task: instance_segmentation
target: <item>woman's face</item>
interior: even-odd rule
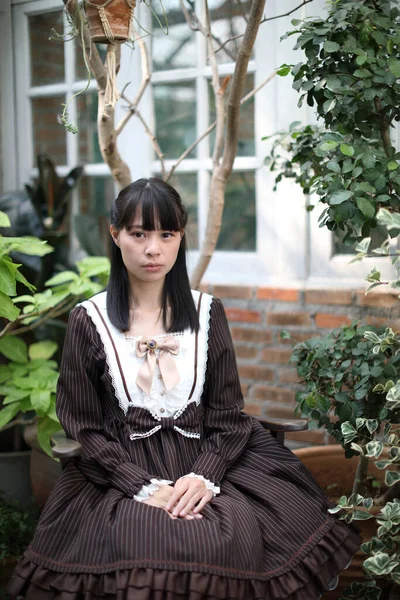
[[[119,247],[121,251],[123,261],[128,272],[131,281],[137,280],[143,282],[150,282],[162,280],[172,268],[175,263],[179,249],[183,232],[172,231],[168,231],[157,228],[155,231],[147,231],[143,229],[141,214],[137,214],[130,227],[118,231],[111,225],[110,232],[114,241]]]

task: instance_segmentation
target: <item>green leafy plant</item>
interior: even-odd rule
[[[298,412],[312,419],[311,427],[324,427],[343,447],[345,455],[349,458],[359,453],[359,448],[373,441],[379,432],[382,424],[388,420],[397,419],[397,408],[388,408],[384,392],[392,387],[397,376],[400,363],[400,354],[387,348],[384,353],[374,353],[380,330],[354,323],[337,329],[324,336],[310,339],[295,346],[290,360],[297,366],[298,374],[304,385],[303,391],[297,393]],[[353,489],[354,494],[366,493],[368,465],[368,457],[360,454],[360,463]]]
[[[311,205],[320,200],[325,207],[320,218],[320,226],[336,232],[341,229],[344,243],[357,249],[356,261],[368,256],[388,256],[397,270],[396,280],[383,282],[379,270],[373,269],[367,279],[372,289],[385,283],[400,289],[400,255],[390,240],[400,233],[400,154],[393,146],[390,134],[396,122],[400,122],[400,10],[396,4],[387,0],[337,0],[330,4],[327,19],[292,20],[295,28],[283,37],[297,36],[296,49],[304,51],[306,59],[295,65],[283,65],[277,74],[293,76],[293,87],[300,93],[299,106],[304,102],[315,108],[321,123],[319,127],[293,124],[289,132],[277,133],[270,156],[265,160],[277,174],[276,185],[285,177],[295,180],[311,198]],[[332,510],[348,521],[376,518],[377,534],[362,547],[369,555],[363,564],[367,578],[390,578],[397,595],[400,575],[399,532],[399,457],[400,384],[398,377],[399,335],[388,328],[383,332],[353,324],[320,339],[296,346],[293,357],[306,388],[298,397],[299,411],[312,418],[316,426],[324,426],[342,444],[346,456],[359,455],[359,464],[351,496],[342,497]],[[350,585],[341,600],[377,600],[382,594],[378,581],[367,581]],[[367,467],[370,460],[385,472],[386,490],[375,499],[367,484]],[[380,246],[371,250],[371,236],[379,226],[386,232],[386,239]]]
[[[32,539],[37,522],[38,516],[33,510],[29,510],[12,503],[6,502],[4,498],[0,496],[0,566],[3,559],[20,557]]]
[[[369,235],[371,230],[377,227],[377,213],[381,207],[398,214],[400,207],[400,154],[393,148],[389,132],[400,118],[400,10],[387,0],[367,0],[356,2],[340,0],[334,3],[327,19],[294,20],[295,29],[284,36],[298,35],[295,49],[303,49],[308,59],[294,66],[284,65],[279,74],[293,76],[293,87],[300,93],[299,106],[305,101],[316,109],[323,124],[320,128],[309,126],[300,128],[298,123],[294,125],[294,130],[279,135],[268,159],[272,170],[278,170],[277,183],[284,177],[295,177],[306,193],[315,194],[321,202],[327,205],[320,218],[321,224],[334,232],[339,227],[344,233],[344,243],[351,245]],[[287,155],[278,153],[280,145]]]
[[[3,398],[0,414],[0,432],[8,428],[37,422],[38,441],[43,450],[51,455],[50,436],[61,428],[55,412],[55,394],[58,375],[58,364],[52,358],[57,349],[57,344],[47,339],[28,345],[20,336],[67,312],[81,299],[88,298],[104,289],[108,278],[109,262],[106,257],[87,257],[76,264],[77,271],[62,271],[46,282],[44,292],[34,293],[35,288],[22,275],[19,270],[19,265],[14,263],[8,253],[17,248],[26,249],[33,254],[51,252],[52,248],[44,241],[33,238],[6,238],[0,236],[0,315],[8,321],[0,332],[0,353],[8,360],[7,364],[0,365],[0,394]],[[17,281],[26,286],[31,293],[16,297],[16,285]],[[0,212],[0,222],[4,227],[9,224],[8,216]]]

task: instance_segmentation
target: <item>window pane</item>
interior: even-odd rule
[[[97,93],[91,93],[77,96],[78,132],[78,151],[79,161],[87,163],[102,163],[103,161],[99,148],[97,126],[97,116],[98,98]]]
[[[239,139],[238,146],[238,156],[255,156],[255,138],[254,107],[254,97],[249,100],[241,107],[240,114]],[[210,124],[216,119],[215,102],[212,86],[210,80],[209,87]],[[254,75],[247,75],[244,96],[254,88]],[[215,141],[215,128],[210,135],[210,148],[211,154]],[[229,91],[229,87],[225,95],[226,100],[227,102]]]
[[[185,174],[175,174],[169,182],[171,185],[177,189],[188,212],[188,225],[186,230],[187,242],[187,246],[189,250],[193,250],[198,249],[198,213],[197,190],[197,174]]]
[[[195,86],[194,82],[182,82],[174,84],[158,84],[153,86],[156,126],[157,138],[161,148],[166,158],[177,158],[196,140],[196,101]],[[196,156],[195,150],[188,156],[191,158]]]
[[[233,172],[228,181],[225,198],[225,203],[221,230],[217,245],[217,250],[230,250],[253,251],[256,249],[256,227],[255,204],[255,172]]]
[[[64,40],[53,39],[52,29],[54,29],[59,33],[63,33],[63,11],[58,11],[32,16],[29,17],[29,31],[31,66],[31,86],[37,86],[64,82],[65,77],[64,68]]]
[[[247,18],[251,5],[251,0],[241,0],[240,2],[235,0],[228,1],[224,0],[209,0],[212,31],[215,41],[216,50],[223,43],[237,35],[243,34],[246,26],[246,22],[245,15]],[[219,63],[228,62],[235,62],[237,54],[242,38],[241,37],[231,41],[225,45],[223,49],[217,52],[217,59]]]
[[[49,154],[54,164],[58,166],[67,164],[66,149],[66,131],[62,125],[58,122],[58,117],[62,110],[62,105],[65,101],[65,96],[56,96],[58,97],[36,98],[32,98],[32,118],[33,138],[34,152],[35,156],[39,153],[45,153]]]
[[[84,61],[82,50],[82,46],[80,36],[74,37],[75,51],[75,80],[88,80],[89,75]],[[95,45],[98,51],[104,64],[107,50],[107,45],[105,44],[96,43]],[[94,75],[91,75],[92,80]]]
[[[79,191],[79,214],[74,216],[74,229],[81,246],[90,255],[108,255],[109,233],[109,211],[116,194],[115,193],[114,183],[112,177],[91,177],[85,176],[80,181],[78,189]]]
[[[195,34],[187,24],[180,6],[179,0],[165,0],[163,3],[165,11],[167,15],[168,31],[166,25],[166,20],[161,6],[161,2],[154,2],[152,8],[157,17],[153,14],[152,29],[152,48],[153,70],[164,70],[178,68],[191,67],[196,65],[196,57]]]

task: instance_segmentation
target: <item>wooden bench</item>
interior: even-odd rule
[[[259,417],[254,417],[260,422],[262,426],[272,434],[279,442],[284,443],[284,437],[286,432],[302,431],[308,429],[308,424],[306,420],[302,419],[287,420],[285,419],[275,419]],[[79,457],[83,448],[80,443],[72,439],[67,438],[64,432],[58,432],[52,436],[51,439],[53,445],[52,452],[54,458],[58,458],[62,462],[68,459]]]

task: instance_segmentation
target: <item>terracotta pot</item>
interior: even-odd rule
[[[32,492],[36,505],[42,510],[61,473],[61,466],[59,462],[53,459],[43,452],[40,447],[37,440],[37,428],[35,424],[26,427],[24,431],[24,437],[25,441],[32,449],[30,463],[30,476]]]
[[[110,41],[123,42],[129,39],[130,35],[130,25],[133,17],[133,13],[137,0],[86,0],[84,4],[92,41],[98,43],[109,43]],[[111,39],[110,32],[114,39]]]
[[[358,457],[346,459],[342,446],[338,445],[326,445],[298,449],[294,451],[296,455],[312,473],[320,486],[333,501],[343,495],[350,496],[358,463]],[[367,556],[359,550],[354,557],[350,567],[340,574],[338,587],[334,590],[323,595],[323,600],[338,600],[342,595],[345,588],[355,581],[361,582],[365,580],[362,564]],[[356,524],[360,531],[363,541],[367,541],[376,533],[377,527],[375,519],[363,521],[357,521]],[[371,460],[369,472],[380,481],[384,482],[384,471],[377,469],[375,465]],[[380,600],[387,599],[391,584],[381,581],[378,585],[384,590]],[[381,509],[376,508],[372,510],[377,514]]]

